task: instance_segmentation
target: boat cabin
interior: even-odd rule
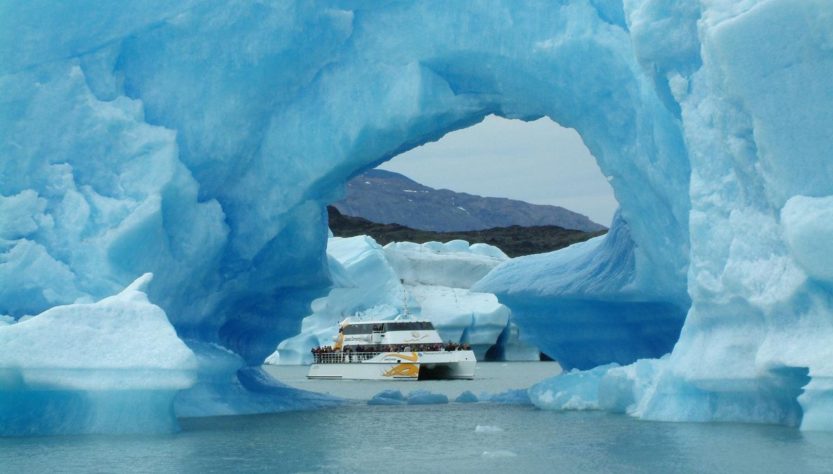
[[[340,326],[335,349],[341,349],[356,345],[407,345],[442,344],[442,340],[430,321],[383,321],[349,322],[345,321]]]

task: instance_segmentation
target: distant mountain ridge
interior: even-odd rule
[[[372,222],[363,218],[342,215],[334,206],[327,206],[329,226],[335,237],[350,237],[360,235],[369,235],[381,245],[385,245],[391,242],[408,242],[423,243],[431,241],[447,242],[458,239],[465,240],[471,243],[484,243],[498,247],[511,258],[520,256],[554,251],[605,233],[605,231],[587,232],[563,228],[556,226],[535,226],[529,227],[513,226],[472,231],[462,231],[440,232],[414,229],[397,224],[383,224]]]
[[[346,196],[343,200],[332,204],[343,215],[359,217],[381,224],[398,224],[415,229],[443,232],[468,231],[515,226],[554,226],[586,232],[597,232],[607,229],[583,215],[558,206],[532,204],[522,201],[503,198],[485,197],[443,189],[435,189],[421,184],[403,175],[385,170],[372,169],[348,181]]]

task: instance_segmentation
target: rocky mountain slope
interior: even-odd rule
[[[541,226],[525,227],[519,226],[501,227],[475,231],[437,232],[414,229],[397,224],[381,224],[357,217],[343,215],[333,206],[328,206],[329,226],[335,236],[348,237],[359,235],[369,235],[382,245],[395,241],[404,241],[420,243],[431,241],[447,242],[451,240],[460,239],[473,243],[485,243],[496,246],[511,257],[554,251],[605,233],[605,230],[589,232],[567,229],[556,226]]]
[[[360,217],[383,224],[399,224],[410,228],[440,232],[481,230],[499,227],[522,226],[551,226],[588,232],[603,231],[605,227],[592,221],[588,217],[557,206],[539,205],[503,198],[485,197],[443,189],[436,189],[420,184],[401,174],[377,169],[372,169],[348,181],[346,199],[332,204],[344,215]]]

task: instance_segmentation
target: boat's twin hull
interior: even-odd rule
[[[345,355],[345,362],[312,364],[307,378],[370,380],[417,380],[421,378],[454,379],[473,379],[476,365],[476,359],[472,351],[439,351],[430,352],[382,353],[370,359],[359,362],[347,362],[349,355]]]

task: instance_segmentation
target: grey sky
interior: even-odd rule
[[[558,205],[586,215],[596,222],[608,226],[618,205],[609,184],[575,130],[564,128],[546,118],[531,122],[525,122],[489,116],[481,123],[469,128],[450,133],[437,142],[429,143],[398,156],[380,166],[380,168],[401,173],[427,186],[486,196],[518,199],[533,203]]]

